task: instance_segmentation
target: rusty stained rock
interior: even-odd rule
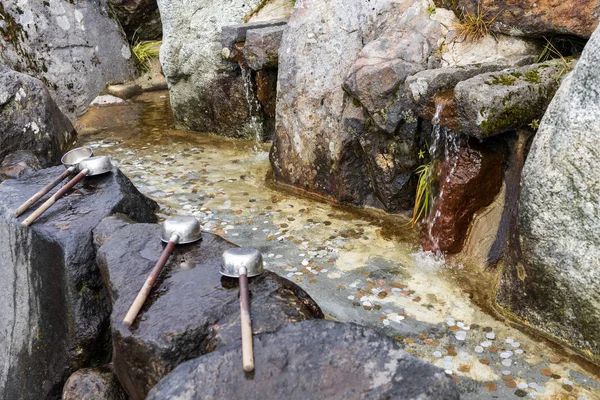
[[[472,141],[468,145],[461,148],[458,153],[451,156],[449,160],[443,161],[439,168],[439,192],[443,192],[443,196],[436,201],[430,214],[432,219],[425,224],[421,231],[421,240],[424,250],[429,251],[439,250],[446,253],[456,253],[461,250],[470,224],[474,214],[478,210],[490,204],[502,186],[502,168],[504,155],[490,150],[484,146]],[[433,224],[430,229],[429,224]]]
[[[518,36],[540,37],[556,34],[566,34],[589,38],[597,26],[600,15],[600,1],[595,0],[464,0],[435,0],[436,4],[452,8],[460,15],[464,11],[474,16],[478,16],[478,5],[484,18],[490,20],[494,19],[492,30],[503,33]]]

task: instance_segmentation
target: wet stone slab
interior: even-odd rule
[[[253,374],[244,374],[240,359],[241,349],[235,345],[183,364],[166,377],[149,393],[148,400],[155,400],[168,398],[195,399],[341,399],[432,399],[447,400],[460,399],[455,383],[442,370],[399,350],[392,340],[370,329],[352,324],[346,324],[322,320],[312,320],[286,326],[276,334],[267,334],[254,338],[255,370]]]
[[[108,327],[110,308],[95,260],[95,251],[92,241],[92,230],[104,218],[117,212],[122,213],[137,221],[151,222],[155,220],[156,203],[140,194],[127,178],[116,168],[110,173],[85,179],[28,228],[22,228],[20,223],[35,207],[16,220],[14,210],[37,191],[64,171],[64,167],[54,167],[29,174],[18,180],[12,179],[4,181],[0,186],[0,299],[0,394],[3,399],[55,399],[60,398],[63,383],[74,370],[102,360],[109,355],[108,338]]]
[[[178,246],[166,265],[149,298],[131,328],[124,326],[122,320],[146,278],[158,259],[163,248],[160,238],[160,226],[152,224],[133,224],[124,226],[106,240],[98,251],[98,261],[113,304],[112,316],[113,360],[116,374],[132,399],[144,399],[150,389],[164,376],[184,361],[213,351],[221,347],[240,341],[238,282],[234,279],[221,277],[219,270],[223,252],[234,245],[215,235],[204,233],[200,242]],[[289,323],[323,317],[320,308],[299,286],[266,270],[262,275],[249,279],[253,332],[257,334],[273,332]]]

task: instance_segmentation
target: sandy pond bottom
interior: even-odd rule
[[[507,399],[520,397],[546,399],[600,399],[599,373],[596,367],[583,363],[573,354],[547,341],[528,335],[497,320],[472,303],[468,294],[459,286],[457,277],[469,271],[460,265],[449,265],[421,252],[416,232],[407,228],[407,220],[401,217],[391,217],[376,211],[353,210],[288,194],[267,184],[269,169],[268,153],[269,145],[188,132],[174,128],[166,91],[142,94],[128,105],[93,108],[77,122],[79,145],[91,145],[97,155],[107,155],[134,183],[141,192],[161,204],[160,217],[181,214],[192,215],[199,219],[204,230],[222,236],[237,245],[258,248],[265,258],[265,267],[299,284],[315,299],[330,318],[369,326],[384,332],[402,344],[406,350],[446,370],[458,382],[464,399]]]

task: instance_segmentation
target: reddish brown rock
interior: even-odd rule
[[[512,35],[542,37],[546,35],[561,34],[574,35],[589,38],[598,25],[600,13],[600,0],[467,0],[439,0],[435,2],[442,6],[454,5],[459,16],[462,10],[476,16],[478,12],[478,6],[481,2],[480,11],[484,17],[490,20],[495,18],[492,30]]]
[[[442,197],[437,200],[430,214],[432,218],[429,223],[424,225],[421,234],[421,240],[424,250],[429,251],[439,250],[445,253],[456,253],[461,250],[472,218],[476,211],[490,204],[501,188],[502,182],[502,166],[504,158],[503,154],[489,150],[484,146],[472,141],[468,145],[461,148],[458,153],[440,164],[439,192],[443,192]]]

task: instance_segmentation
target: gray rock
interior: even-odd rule
[[[128,397],[121,386],[117,378],[109,368],[95,369],[90,368],[88,369],[82,369],[77,371],[71,375],[65,384],[62,395],[62,400],[128,400]]]
[[[126,34],[129,41],[132,43],[136,41],[153,40],[160,40],[162,36],[162,26],[158,6],[156,0],[108,0],[109,5]]]
[[[11,179],[18,178],[27,173],[41,169],[41,166],[37,157],[29,150],[20,150],[9,154],[5,157],[0,165],[0,182],[5,179]]]
[[[431,69],[425,70],[408,77],[405,82],[405,86],[410,92],[411,97],[415,104],[414,109],[419,116],[432,120],[432,116],[426,112],[427,107],[431,107],[435,96],[443,92],[454,88],[459,82],[475,77],[481,74],[498,71],[511,67],[523,66],[534,62],[536,58],[529,56],[520,56],[500,59],[494,63],[476,64],[462,66]]]
[[[455,106],[458,120],[451,126],[454,130],[480,139],[515,130],[526,126],[534,120],[542,117],[549,103],[560,84],[560,78],[566,73],[563,60],[553,60],[547,62],[516,68],[512,68],[493,73],[482,74],[457,84],[454,93]],[[571,62],[570,67],[575,63]]]
[[[107,86],[106,90],[107,94],[118,97],[124,100],[129,99],[141,93],[143,89],[139,85],[134,82],[130,82],[123,84],[111,85]]]
[[[261,0],[228,0],[224,1],[186,0],[158,0],[163,26],[163,41],[160,53],[161,64],[169,86],[170,98],[175,121],[186,129],[202,132],[211,132],[225,136],[254,138],[262,135],[262,128],[252,121],[246,96],[246,90],[239,66],[222,59],[221,26],[242,23],[243,17],[261,4]]]
[[[107,174],[87,178],[45,213],[28,228],[21,228],[20,221],[24,218],[14,219],[14,210],[25,200],[65,170],[60,166],[31,173],[18,180],[7,180],[0,184],[0,273],[4,278],[0,280],[0,390],[4,399],[59,399],[64,382],[73,371],[107,358],[110,354],[109,341],[109,326],[110,306],[99,270],[95,263],[95,250],[92,243],[92,230],[104,218],[116,212],[123,213],[138,221],[154,221],[156,203],[142,196],[127,178],[117,169]]]
[[[596,30],[586,47],[574,71],[565,79],[542,120],[524,167],[520,203],[520,229],[524,264],[506,266],[498,301],[503,307],[550,335],[573,346],[596,362],[600,361],[600,333],[598,322],[600,318],[600,260],[600,154],[600,74],[597,67],[600,62],[600,30]]]
[[[438,22],[431,19],[427,9],[416,2],[409,7],[397,18],[389,22],[381,34],[377,38],[366,45],[362,50],[344,82],[344,88],[367,109],[374,121],[381,129],[393,134],[401,122],[406,120],[406,110],[410,109],[411,101],[404,84],[407,77],[427,68],[428,60],[437,48],[437,43],[443,35],[442,25]]]
[[[0,10],[6,31],[11,33],[0,36],[0,46],[4,49],[0,53],[0,61],[11,68],[39,78],[47,85],[59,107],[71,119],[83,114],[93,98],[103,91],[107,83],[122,82],[133,78],[134,72],[130,49],[116,21],[110,18],[106,0],[75,2],[70,0],[34,1],[7,0],[2,2]]]
[[[75,141],[76,133],[71,123],[65,115],[60,111],[42,82],[27,75],[10,70],[0,65],[0,162],[10,153],[21,150],[31,150],[42,166],[56,165],[62,156]]]
[[[222,26],[221,31],[221,44],[223,49],[228,49],[229,53],[233,53],[235,44],[239,42],[246,42],[248,32],[251,31],[266,28],[270,28],[287,25],[288,19],[274,19],[272,20],[267,20],[242,24]]]
[[[244,375],[241,366],[241,350],[239,346],[231,346],[183,364],[161,380],[148,396],[148,400],[175,398],[188,400],[211,399],[254,399],[279,398],[291,399],[432,399],[446,400],[459,399],[459,393],[454,382],[441,369],[414,357],[396,347],[393,341],[370,329],[351,324],[314,320],[289,325],[274,334],[264,334],[254,338],[255,361],[256,369],[250,378]]]
[[[362,2],[303,0],[297,2],[283,37],[279,55],[276,132],[271,153],[271,160],[276,180],[315,193],[353,204],[364,204],[372,194],[358,139],[351,133],[344,131],[342,117],[348,99],[342,88],[343,82],[364,44],[373,36],[377,16],[388,8],[387,1]]]
[[[219,270],[223,252],[234,245],[215,235],[203,233],[201,242],[178,246],[166,265],[165,270],[131,328],[124,326],[122,320],[148,275],[158,259],[164,246],[160,240],[160,225],[132,224],[121,228],[108,238],[98,252],[98,262],[113,305],[112,315],[113,361],[117,376],[132,399],[144,399],[149,391],[161,378],[183,362],[240,340],[239,307],[237,280],[221,277]],[[314,301],[295,284],[267,271],[261,275],[250,279],[249,286],[251,294],[253,331],[257,333],[272,332],[291,322],[324,317]]]
[[[244,58],[249,68],[257,71],[268,68],[273,68],[278,66],[278,53],[283,34],[286,28],[285,24],[274,27],[255,29],[248,31],[245,44],[243,48],[243,52]]]
[[[127,104],[127,102],[121,98],[113,95],[107,94],[108,95],[103,95],[99,96],[92,100],[92,101],[89,106],[99,106],[120,105]]]

